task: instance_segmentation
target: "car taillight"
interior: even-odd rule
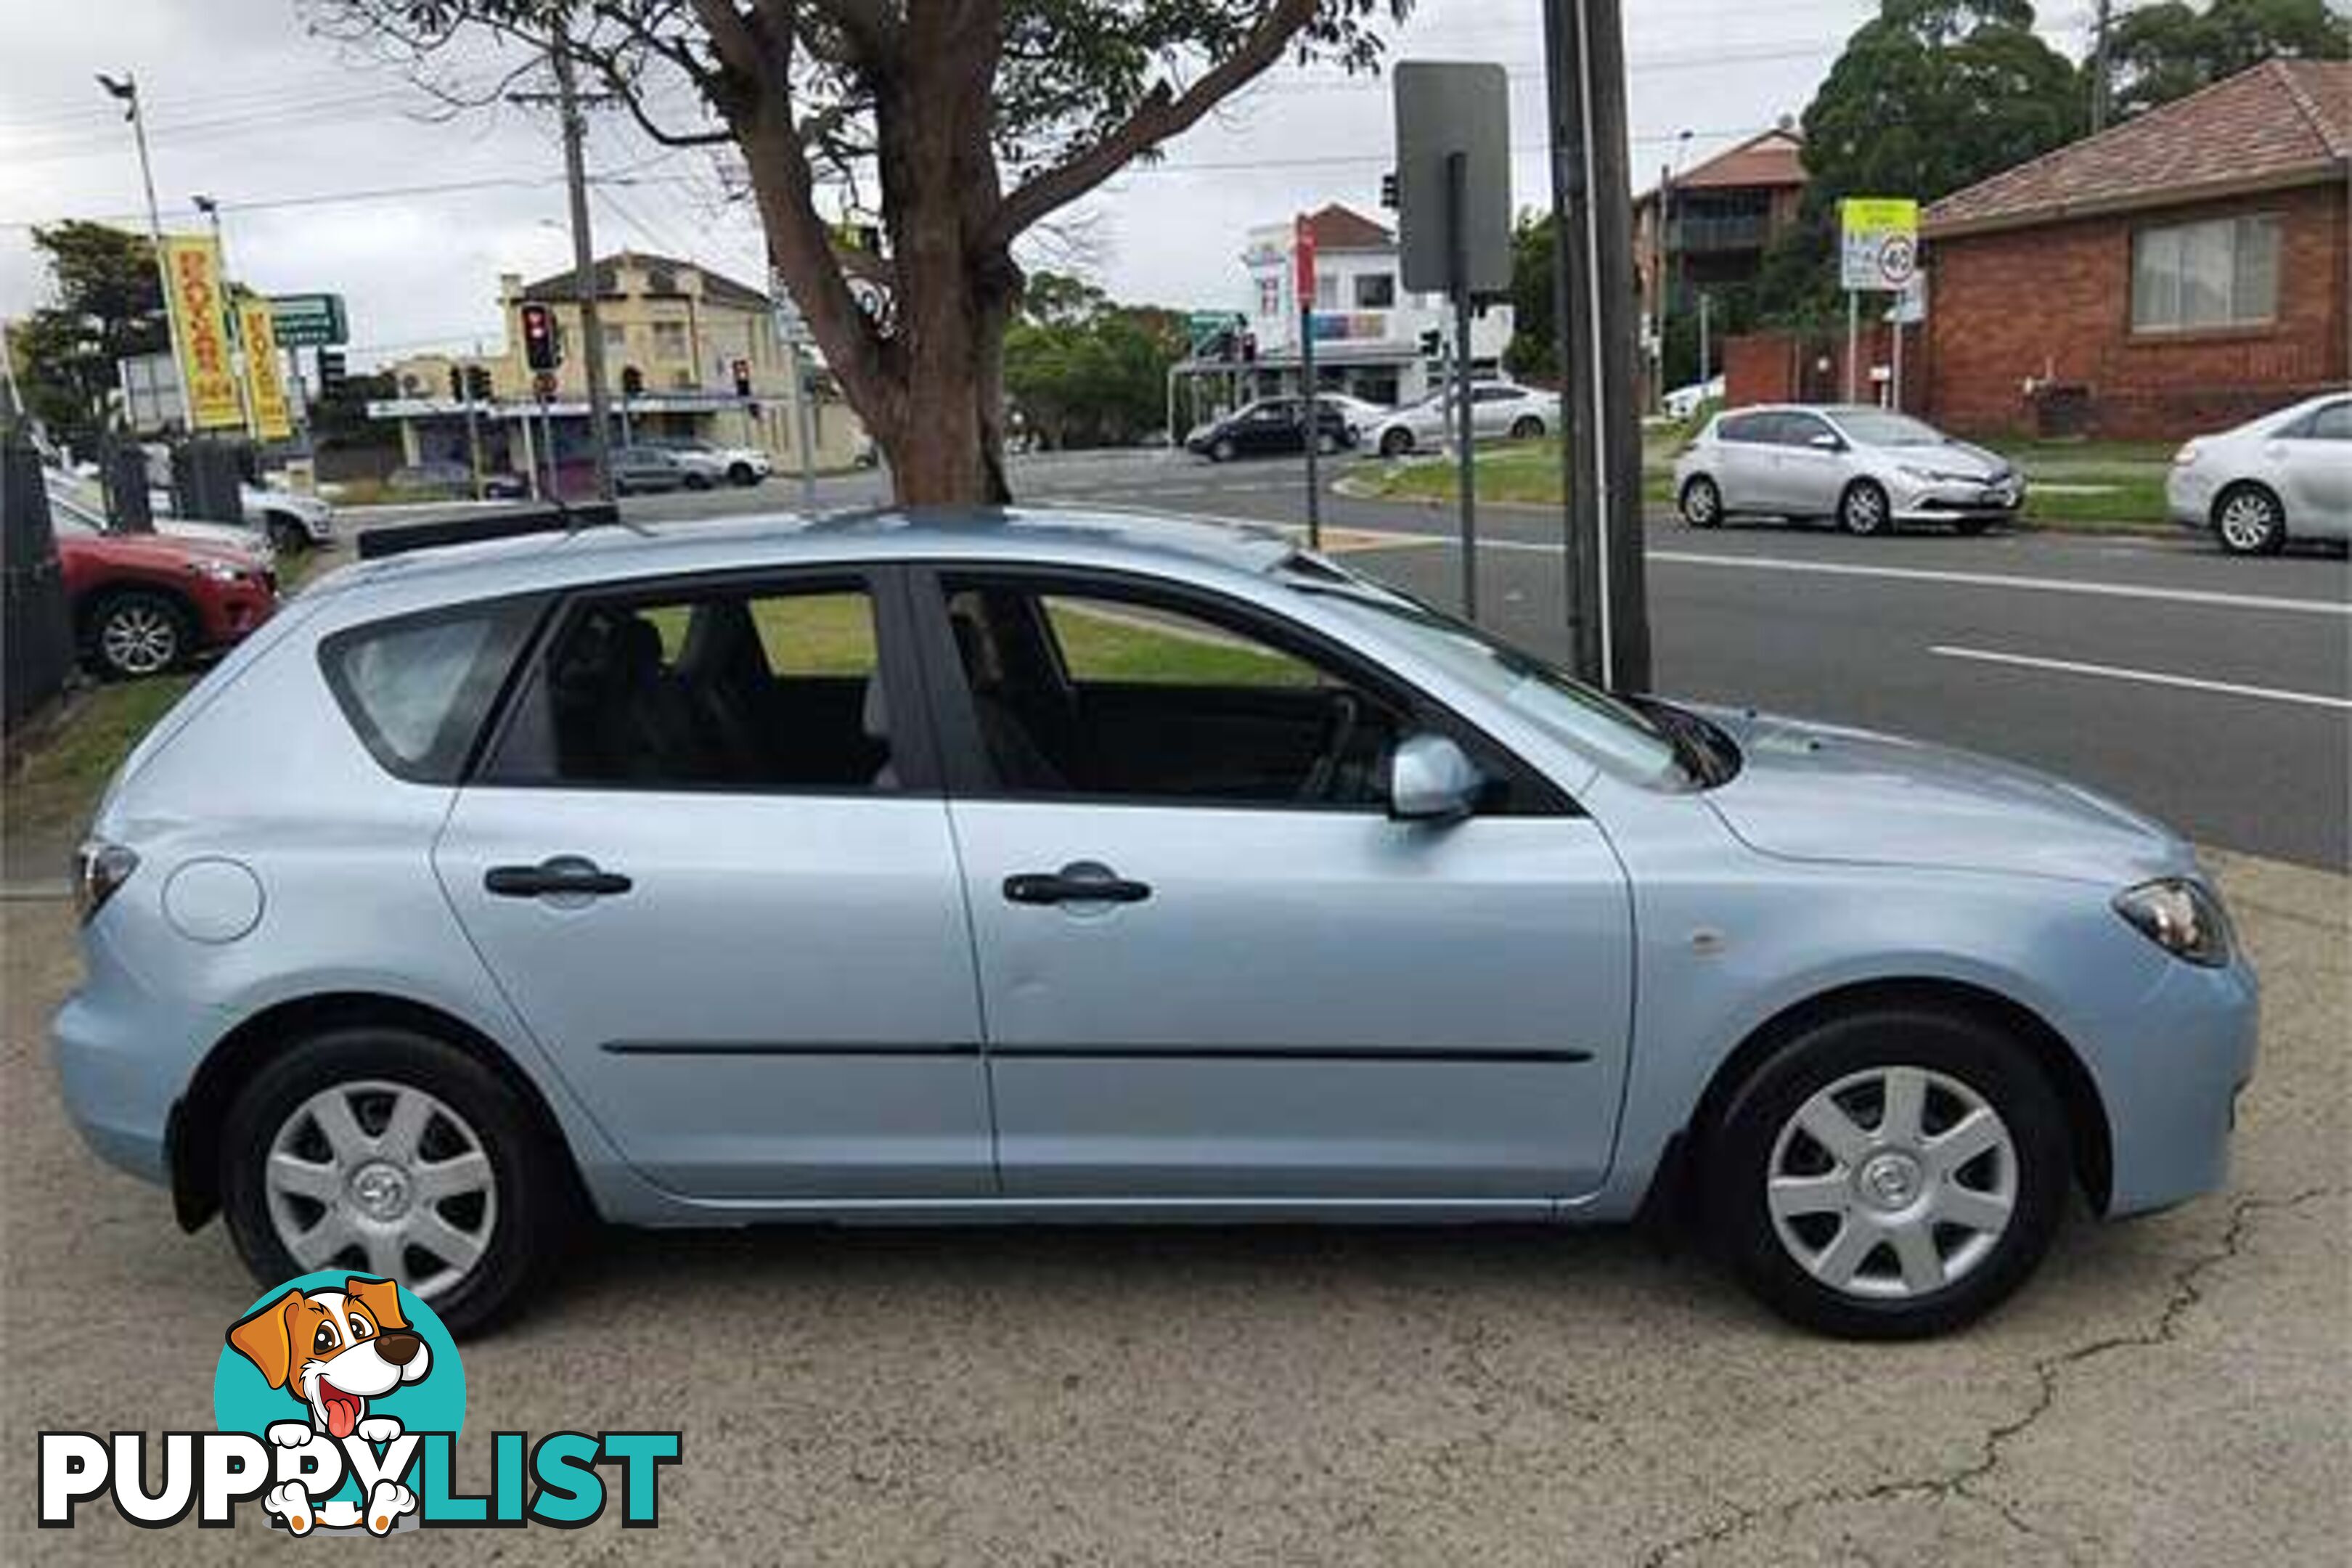
[[[75,899],[81,921],[88,922],[134,873],[140,862],[136,853],[127,847],[97,837],[84,841],[76,853]]]

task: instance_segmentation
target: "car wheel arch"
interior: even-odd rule
[[[544,1088],[514,1054],[483,1030],[439,1006],[391,994],[335,990],[281,1000],[242,1020],[207,1050],[167,1122],[166,1160],[176,1220],[186,1232],[199,1228],[219,1210],[219,1132],[235,1095],[271,1058],[325,1030],[361,1026],[402,1028],[432,1037],[477,1058],[513,1091],[527,1110],[536,1131],[562,1154],[562,1175],[581,1214],[595,1211],[572,1142]]]
[[[1695,1225],[1706,1140],[1761,1064],[1810,1030],[1836,1017],[1871,1010],[1903,1008],[1943,1012],[1984,1022],[2027,1044],[2042,1065],[2063,1109],[2076,1180],[2096,1213],[2107,1212],[2112,1190],[2112,1136],[2103,1100],[2080,1052],[2034,1008],[1986,985],[1946,976],[1892,976],[1842,984],[1787,1004],[1748,1031],[1717,1059],[1686,1121],[1670,1134],[1640,1208],[1646,1215],[1671,1215],[1678,1226]]]

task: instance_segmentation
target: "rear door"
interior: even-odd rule
[[[484,763],[459,795],[434,853],[437,874],[465,929],[568,1084],[634,1167],[669,1192],[712,1200],[968,1196],[994,1191],[978,1003],[961,888],[921,699],[903,656],[902,598],[890,574],[840,571],[695,581],[574,599],[543,637]]]
[[[953,791],[951,810],[977,940],[1003,1188],[1009,1198],[1540,1204],[1594,1187],[1607,1169],[1631,1023],[1632,934],[1623,876],[1597,827],[1543,783],[1465,731],[1497,781],[1487,811],[1453,825],[1399,823],[1387,817],[1381,763],[1400,733],[1454,722],[1264,612],[1119,576],[942,570],[928,592],[916,578],[917,615],[936,616],[931,653]]]
[[[1726,414],[1717,421],[1715,441],[1717,451],[1716,472],[1726,509],[1739,511],[1764,510],[1773,492],[1773,454],[1771,426],[1778,416],[1766,412]]]

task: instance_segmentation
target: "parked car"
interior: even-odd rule
[[[44,469],[44,479],[53,526],[71,522],[83,533],[110,534],[123,533],[107,515],[95,482],[53,469]],[[215,523],[184,519],[165,513],[152,514],[152,532],[163,538],[227,547],[246,552],[275,569],[275,551],[264,535],[243,523]]]
[[[668,437],[650,440],[646,444],[669,451],[678,459],[688,489],[706,489],[721,482],[742,486],[756,485],[771,475],[772,463],[767,452],[752,447],[721,447],[705,439],[691,437]]]
[[[1242,457],[1305,452],[1307,423],[1302,399],[1293,396],[1276,396],[1256,400],[1217,420],[1196,428],[1186,439],[1187,450],[1220,463]],[[1346,417],[1337,406],[1319,399],[1317,411],[1318,451],[1333,454],[1350,445]]]
[[[269,618],[276,607],[277,577],[270,561],[244,545],[182,532],[112,533],[71,505],[52,507],[52,525],[68,609],[87,665],[106,675],[129,679],[156,674],[236,643]]]
[[[461,1333],[529,1295],[575,1211],[649,1226],[826,1220],[1612,1220],[1696,1209],[1748,1286],[1796,1321],[1857,1336],[1928,1334],[1986,1311],[2032,1272],[2076,1184],[2115,1216],[2179,1204],[2222,1181],[2235,1100],[2253,1067],[2257,983],[2188,843],[2127,807],[2018,766],[1847,728],[1607,694],[1269,532],[1054,510],[524,537],[361,563],[305,591],[303,609],[148,736],[109,788],[80,862],[87,980],[55,1018],[56,1062],[68,1110],[100,1154],[172,1190],[188,1225],[218,1212],[259,1279],[362,1265],[403,1280]]]
[[[2200,531],[2210,530],[2226,552],[2242,555],[2276,552],[2293,537],[2339,540],[2352,539],[2352,393],[2340,392],[2320,395],[2216,435],[2198,437],[2183,446],[2173,458],[2166,487],[2172,521]]]
[[[1718,374],[1704,382],[1689,384],[1671,389],[1663,395],[1662,406],[1668,417],[1677,422],[1686,422],[1709,403],[1720,403],[1726,395],[1727,384],[1724,376]]]
[[[330,545],[334,538],[333,509],[328,502],[317,497],[248,483],[240,487],[241,506],[247,521],[263,531],[274,548],[281,553],[292,553],[310,547]]]
[[[688,471],[677,454],[660,447],[641,444],[613,448],[609,461],[615,491],[623,495],[678,489],[688,483]]]
[[[1396,411],[1392,405],[1381,404],[1344,394],[1318,393],[1318,401],[1339,412],[1348,432],[1348,445],[1361,447],[1369,432]]]
[[[1561,428],[1560,403],[1556,394],[1504,382],[1474,382],[1470,390],[1474,440],[1535,439]],[[1450,387],[1394,411],[1370,427],[1366,439],[1383,458],[1395,458],[1421,450],[1440,447],[1450,439],[1458,421]]]
[[[385,479],[386,489],[403,494],[469,500],[475,495],[475,477],[469,464],[446,460],[434,460],[395,468]],[[480,498],[486,500],[522,500],[530,495],[529,482],[521,476],[508,471],[486,468],[480,476]]]
[[[1714,528],[1731,516],[1775,516],[1793,521],[1832,520],[1849,534],[1880,535],[1902,525],[1941,524],[1971,535],[2016,518],[2025,500],[2026,481],[2004,458],[1956,439],[1907,415],[1864,405],[1755,405],[1717,415],[1677,459],[1675,479],[1683,517],[1693,527]]]

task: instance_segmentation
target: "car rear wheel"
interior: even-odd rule
[[[2274,494],[2262,485],[2241,483],[2224,491],[2215,504],[2214,520],[2216,534],[2224,550],[2234,555],[2276,554],[2287,541],[2284,510]]]
[[[272,516],[268,523],[267,535],[273,549],[280,555],[293,555],[309,548],[311,540],[306,529],[295,520],[280,514]]]
[[[1889,531],[1890,507],[1885,490],[1874,481],[1862,479],[1848,486],[1840,501],[1838,518],[1840,525],[1847,533],[1860,537],[1874,536]]]
[[[1769,1308],[1802,1326],[1845,1337],[1903,1340],[1947,1331],[1987,1313],[2032,1274],[2060,1221],[2069,1172],[2067,1128],[2058,1096],[2027,1046],[1986,1023],[1961,1014],[1895,1006],[1844,1015],[1810,1028],[1759,1065],[1732,1096],[1711,1134],[1705,1153],[1712,1232],[1744,1283]]]
[[[1414,438],[1409,431],[1401,428],[1389,430],[1381,437],[1379,449],[1383,458],[1393,459],[1409,454],[1414,447]]]
[[[432,1304],[455,1334],[491,1322],[560,1254],[575,1213],[561,1151],[551,1145],[520,1097],[482,1061],[440,1039],[398,1027],[360,1026],[329,1030],[306,1039],[265,1066],[231,1104],[223,1129],[219,1187],[229,1230],[248,1268],[265,1286],[318,1268],[347,1268],[398,1280]]]
[[[110,596],[97,608],[90,620],[90,652],[106,675],[133,679],[163,672],[178,665],[193,649],[192,618],[182,605],[159,594],[127,592]]]
[[[1525,416],[1513,422],[1509,432],[1512,438],[1521,440],[1532,440],[1541,438],[1545,433],[1545,426],[1540,418],[1531,416]]]
[[[1679,500],[1682,515],[1689,525],[1696,528],[1712,528],[1719,525],[1723,518],[1722,499],[1716,482],[1706,476],[1694,476],[1684,487]]]

